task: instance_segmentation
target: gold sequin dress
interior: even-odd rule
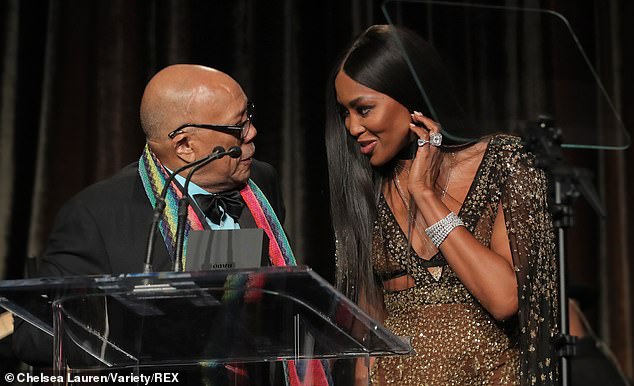
[[[524,151],[518,138],[499,134],[491,139],[459,214],[469,231],[486,247],[490,244],[493,225],[500,203],[503,209],[519,287],[520,310],[516,317],[509,321],[497,322],[466,289],[439,253],[428,262],[423,261],[408,245],[406,237],[383,197],[379,201],[373,241],[373,264],[377,273],[385,279],[407,274],[414,278],[415,286],[401,291],[383,291],[387,316],[383,324],[397,335],[411,337],[416,354],[412,356],[377,358],[372,371],[372,385],[544,385],[556,383],[557,373],[549,338],[557,331],[556,315],[557,295],[553,229],[546,205],[546,181],[543,173],[534,167],[532,157]],[[427,268],[434,265],[444,267],[437,281]]]

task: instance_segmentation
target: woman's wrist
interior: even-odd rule
[[[415,203],[424,220],[428,224],[433,224],[446,216],[450,211],[442,200],[439,193],[432,189],[416,189],[412,196]]]
[[[425,229],[425,232],[432,242],[436,248],[440,249],[440,246],[450,233],[456,228],[460,226],[465,226],[462,220],[454,213],[450,212],[449,214],[437,222],[431,225]]]
[[[410,186],[410,194],[416,203],[429,203],[440,199],[439,195],[433,188],[424,186]]]

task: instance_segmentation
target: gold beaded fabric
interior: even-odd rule
[[[518,281],[519,311],[517,316],[505,322],[497,322],[465,288],[449,265],[445,265],[438,282],[422,264],[422,260],[408,245],[407,239],[382,196],[379,200],[373,240],[373,264],[378,275],[387,276],[396,272],[406,273],[414,279],[415,285],[408,289],[393,292],[383,291],[386,314],[385,326],[397,335],[411,337],[415,355],[377,358],[371,371],[372,385],[555,385],[558,379],[557,362],[553,356],[551,337],[557,333],[557,273],[553,226],[547,207],[547,187],[544,172],[535,168],[532,156],[523,149],[518,137],[498,135],[491,138],[480,166],[459,213],[467,228],[485,247],[490,245],[493,225],[498,208],[502,206]],[[431,260],[444,260],[439,253]]]

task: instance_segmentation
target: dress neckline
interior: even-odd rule
[[[495,136],[491,136],[488,140],[484,153],[468,190],[467,194],[460,207],[458,215],[461,219],[468,202],[472,200],[472,196],[475,189],[485,163],[485,161],[490,152],[491,146]],[[391,207],[389,205],[382,192],[381,193],[381,198],[385,203],[392,218],[396,223],[400,234],[407,240],[407,236],[396,219]],[[440,251],[428,258],[424,258],[418,255],[414,249],[410,246],[411,250],[417,258],[424,262],[428,262],[435,259],[443,255]],[[472,224],[464,224],[468,226]]]
[[[485,162],[490,152],[491,147],[491,143],[492,143],[495,137],[491,136],[488,140],[484,153],[476,170],[476,172],[468,190],[467,194],[460,207],[458,215],[461,219],[464,211],[467,206],[466,204],[472,199],[473,191],[475,190],[478,181],[482,173],[482,170],[485,164]]]

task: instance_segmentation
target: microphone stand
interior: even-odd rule
[[[551,213],[553,217],[553,224],[557,231],[557,236],[559,276],[559,291],[560,333],[554,337],[553,343],[557,354],[561,359],[561,385],[566,386],[570,385],[570,368],[569,359],[579,354],[576,346],[578,338],[569,334],[569,324],[565,248],[565,235],[566,229],[574,226],[574,212],[573,203],[579,196],[583,195],[599,216],[604,219],[607,214],[592,183],[592,173],[585,169],[566,166],[560,145],[563,141],[562,130],[554,126],[554,121],[551,117],[540,115],[537,122],[530,123],[522,132],[525,145],[536,157],[536,166],[546,171],[550,181],[549,198]]]
[[[240,148],[236,146],[232,146],[226,151],[221,147],[216,147],[214,150],[215,157],[211,157],[195,165],[188,174],[184,186],[184,192],[183,196],[178,203],[178,218],[175,248],[175,254],[173,268],[173,272],[179,272],[183,269],[182,264],[182,257],[184,246],[185,230],[185,226],[187,218],[187,212],[189,204],[188,190],[191,179],[194,173],[209,163],[226,155],[228,155],[232,158],[237,158],[241,156],[242,152]]]
[[[148,273],[152,272],[152,261],[154,250],[154,246],[158,224],[166,206],[165,198],[170,185],[176,176],[183,171],[201,164],[211,162],[219,153],[224,152],[224,148],[219,146],[214,148],[213,152],[208,156],[192,162],[177,169],[170,174],[162,190],[160,195],[157,199],[156,205],[153,212],[153,218],[149,233],[147,242],[143,273]],[[186,191],[182,192],[185,197],[186,195]]]

